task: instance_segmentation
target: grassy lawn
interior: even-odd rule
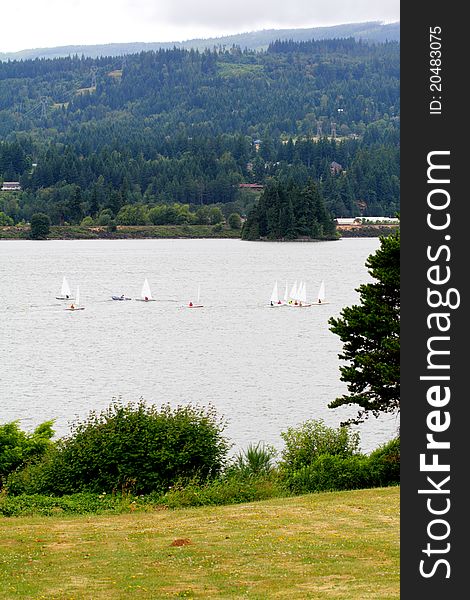
[[[399,598],[399,487],[317,494],[228,506],[142,512],[110,516],[42,517],[0,518],[0,598],[11,600],[18,598],[58,600],[87,600],[145,598],[249,599],[264,600],[274,598],[297,599],[390,600]]]

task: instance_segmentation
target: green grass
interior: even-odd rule
[[[399,599],[399,487],[316,494],[227,506],[139,512],[111,516],[69,516],[0,518],[0,599],[88,600],[143,598],[245,599],[262,600],[277,598],[293,599],[390,600]],[[172,545],[177,539],[182,545]]]

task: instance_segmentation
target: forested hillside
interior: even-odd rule
[[[280,41],[270,44],[266,52],[254,52],[233,47],[225,51],[163,50],[120,57],[40,59],[0,63],[0,181],[20,181],[22,191],[0,191],[0,211],[16,222],[29,219],[34,212],[46,212],[54,223],[79,222],[87,215],[97,218],[104,209],[115,218],[124,205],[189,204],[191,210],[203,204],[240,205],[248,183],[265,185],[272,179],[301,187],[314,180],[328,210],[335,216],[366,215],[393,215],[399,207],[399,43],[370,44],[349,38],[302,42]]]

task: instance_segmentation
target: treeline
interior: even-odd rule
[[[251,211],[242,229],[242,239],[249,240],[255,240],[264,238],[277,240],[304,237],[315,239],[335,239],[335,223],[331,216],[326,209],[318,187],[313,181],[308,186],[301,188],[292,181],[285,184],[273,180],[268,185],[261,196],[257,205]]]
[[[242,51],[235,47],[228,50],[199,52],[178,49],[147,52],[123,57],[41,59],[0,63],[0,170],[0,181],[21,181],[23,192],[12,197],[0,192],[0,210],[17,222],[38,211],[48,213],[53,222],[74,222],[88,215],[95,217],[102,209],[110,209],[115,217],[124,204],[180,203],[200,206],[215,203],[233,203],[240,199],[239,182],[264,184],[273,177],[282,181],[292,179],[302,186],[311,178],[318,182],[327,207],[335,216],[394,215],[399,205],[399,46],[395,43],[369,45],[348,39],[305,42],[275,42],[267,52]],[[335,125],[338,139],[331,139],[332,121]],[[332,170],[331,163],[339,163],[340,169]]]

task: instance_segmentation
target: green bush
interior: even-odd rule
[[[110,220],[107,225],[107,231],[108,233],[112,233],[117,231],[117,226],[115,221],[114,220]]]
[[[38,425],[32,433],[25,432],[20,429],[17,420],[0,426],[0,488],[4,482],[7,476],[30,462],[36,461],[42,458],[46,452],[53,444],[51,440],[54,434],[52,427],[53,421],[48,421]]]
[[[182,481],[197,477],[203,480],[218,476],[225,464],[229,445],[222,433],[225,426],[212,407],[206,409],[188,406],[172,408],[166,404],[160,409],[141,401],[124,405],[117,401],[99,414],[92,412],[86,420],[75,424],[70,435],[58,442],[57,452],[51,454],[43,464],[42,472],[33,474],[35,480],[41,482],[41,491],[60,495],[83,491],[97,492],[130,491],[141,494],[153,491],[165,491],[177,481]]]
[[[91,216],[87,216],[82,219],[81,224],[82,227],[90,227],[94,226],[94,221],[92,217]]]
[[[113,218],[113,214],[111,210],[109,209],[103,209],[100,213],[97,220],[98,225],[103,226],[107,226]]]
[[[59,497],[55,497],[37,494],[23,494],[15,497],[1,492],[0,497],[0,515],[7,517],[38,515],[81,514],[120,513],[129,512],[140,509],[145,509],[146,505],[144,499],[126,494],[100,494],[82,493]]]
[[[371,478],[368,457],[361,455],[348,456],[330,455],[318,455],[310,464],[293,471],[284,472],[283,480],[286,486],[291,492],[296,494],[326,491],[335,491],[376,487]]]
[[[193,506],[216,505],[224,505],[255,501],[284,496],[288,494],[281,485],[277,477],[272,475],[245,479],[232,474],[226,477],[222,477],[202,485],[198,480],[175,485],[162,497],[157,501],[171,508],[181,508]]]
[[[228,472],[243,478],[263,476],[272,473],[275,467],[274,462],[276,451],[272,446],[261,443],[249,444],[246,450],[239,452],[230,466]]]
[[[281,469],[289,471],[296,471],[311,464],[321,455],[325,454],[343,457],[351,456],[359,452],[359,433],[353,432],[347,427],[332,428],[325,425],[322,419],[317,420],[309,420],[296,427],[292,427],[281,433],[286,446],[282,452]]]
[[[14,220],[9,216],[2,211],[0,211],[0,226],[10,226],[14,225]]]
[[[398,484],[400,480],[400,438],[398,437],[381,446],[371,453],[369,457],[370,468],[374,475],[374,480],[377,485],[384,486]]]
[[[30,225],[30,238],[37,240],[46,239],[50,232],[50,228],[51,222],[49,216],[43,213],[36,213],[32,215]]]
[[[241,229],[242,223],[241,216],[237,213],[231,213],[228,218],[228,224],[231,229],[235,229],[236,230]]]

